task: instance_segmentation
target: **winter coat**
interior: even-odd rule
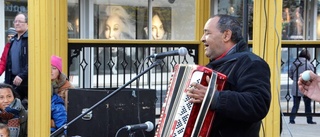
[[[314,68],[312,64],[306,58],[302,57],[298,57],[293,63],[290,67],[289,70],[289,76],[293,81],[291,88],[291,95],[296,96],[304,96],[298,88],[297,86],[297,82],[300,74],[306,70],[309,70],[314,71]]]
[[[66,76],[62,73],[61,72],[57,80],[54,80],[50,83],[52,84],[53,92],[57,94],[64,100],[66,109],[67,111],[68,97],[68,89],[73,88],[74,88],[70,82],[68,80]]]
[[[270,69],[267,63],[261,58],[248,50],[247,44],[240,40],[227,54],[227,55],[217,60],[213,60],[206,66],[212,69],[226,75],[227,79],[224,88],[221,92],[215,92],[210,109],[215,111],[215,115],[210,136],[215,137],[259,137],[262,119],[267,115],[271,102]]]
[[[20,61],[20,73],[17,75],[23,80],[20,86],[22,86],[27,87],[28,85],[28,31],[26,31],[21,37],[20,35],[21,45],[21,50],[19,54],[18,54]],[[10,47],[7,56],[7,60],[5,78],[5,83],[12,85],[13,85],[13,81],[14,77],[12,77],[12,69],[11,71],[12,66],[12,62],[11,55],[10,51],[14,42],[13,40],[10,45]],[[13,38],[14,40],[17,39],[18,35],[17,33]]]
[[[8,125],[10,132],[10,137],[27,137],[27,112],[23,106],[22,105],[20,100],[21,99],[15,98],[13,102],[7,107],[6,106],[5,110],[0,112],[0,122]]]
[[[65,108],[63,99],[57,95],[58,94],[53,93],[51,99],[51,118],[54,122],[55,127],[51,127],[51,133],[52,133],[56,130],[63,126],[63,125],[67,123],[67,113]]]
[[[10,47],[10,43],[9,42],[7,43],[6,44],[3,51],[2,55],[0,59],[0,77],[2,75],[6,68],[7,58],[8,52]]]

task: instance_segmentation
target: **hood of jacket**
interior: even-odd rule
[[[62,104],[64,107],[64,100],[56,94],[54,92],[51,98],[51,104]]]

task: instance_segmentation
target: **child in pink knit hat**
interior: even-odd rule
[[[54,91],[52,92],[58,94],[61,98],[65,100],[66,104],[67,104],[67,92],[69,88],[73,88],[72,84],[69,81],[67,77],[62,71],[62,58],[58,56],[54,55],[52,55],[51,58],[51,84]],[[66,106],[67,109],[67,105]]]
[[[58,129],[65,124],[66,124],[67,119],[66,115],[68,100],[68,89],[73,88],[72,84],[69,82],[67,77],[62,71],[62,58],[58,56],[52,55],[51,58],[51,79],[52,93],[53,93],[51,97],[51,107],[55,109],[51,109],[51,133]]]
[[[51,65],[55,67],[61,72],[62,72],[62,59],[60,57],[53,55],[51,57]]]

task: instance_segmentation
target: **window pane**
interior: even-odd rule
[[[319,9],[320,5],[320,0],[319,0],[315,3],[317,3],[317,10],[316,8],[317,12],[316,11],[317,15],[317,24],[313,25],[316,26],[317,29],[316,30],[317,40],[320,40],[320,7]]]
[[[283,2],[282,21],[283,19],[282,26],[282,40],[304,40],[305,38],[305,33],[304,28],[305,28],[304,9],[305,8],[303,2],[304,1],[298,1],[284,0]]]
[[[214,15],[217,14],[224,14],[231,15],[237,17],[238,17],[239,23],[240,21],[243,25],[243,0],[227,0],[229,1],[223,0],[211,0],[211,1],[213,4],[211,13]],[[250,40],[252,40],[252,32],[253,12],[253,0],[248,0],[248,28],[247,33],[249,37],[247,38]],[[217,8],[216,10],[215,8],[216,6],[214,6],[217,1]]]
[[[116,0],[100,1],[96,0],[94,5],[95,17],[97,17],[97,22],[94,27],[98,30],[94,38],[105,39],[141,39],[164,40],[195,40],[195,0],[174,1],[176,0],[162,0],[152,1],[152,19],[148,18],[149,13],[148,0],[140,0],[136,1],[128,0]],[[152,22],[149,28],[149,21]],[[152,36],[148,37],[150,33]]]
[[[80,12],[78,0],[68,0],[68,38],[80,38],[80,30],[79,23],[80,25],[79,18],[79,10]]]

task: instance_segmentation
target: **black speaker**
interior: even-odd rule
[[[134,133],[129,136],[144,137],[150,137],[154,136],[155,129],[149,132],[143,130],[139,130],[132,132],[122,129],[121,128],[127,125],[131,125],[145,123],[147,120],[155,124],[155,113],[156,91],[149,89],[124,89],[119,91],[108,99],[104,101],[96,107],[91,111],[79,119],[76,120],[68,126],[67,131],[67,136],[95,137],[115,137],[117,134],[117,137],[127,137],[130,133]],[[68,101],[69,99],[68,108],[68,123],[73,120],[102,99],[112,92],[117,89],[70,89],[68,93]]]

